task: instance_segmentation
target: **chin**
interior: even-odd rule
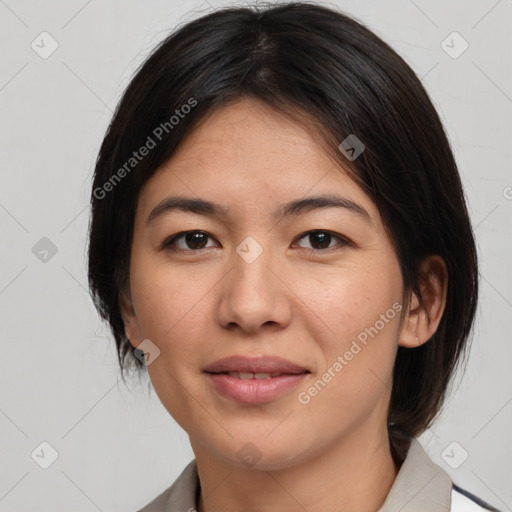
[[[304,451],[302,443],[298,440],[296,442],[290,441],[289,435],[287,438],[289,442],[285,443],[285,438],[277,436],[272,440],[259,437],[255,437],[251,440],[250,436],[244,436],[246,440],[245,442],[235,438],[228,441],[228,445],[211,447],[210,450],[216,458],[222,459],[225,463],[237,468],[258,471],[265,471],[286,469],[306,461],[311,457],[310,450]]]

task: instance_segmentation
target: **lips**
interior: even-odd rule
[[[221,374],[226,374],[232,377],[242,379],[240,380],[261,379],[268,379],[280,376],[286,374],[279,372],[271,372],[273,373],[265,372],[258,372],[254,373],[250,372],[221,372]]]
[[[232,356],[217,361],[207,366],[204,370],[205,374],[215,390],[226,398],[239,403],[249,405],[259,405],[274,401],[291,393],[311,372],[304,367],[283,358],[271,356],[254,357],[238,356]]]
[[[243,356],[231,356],[217,361],[207,366],[204,370],[206,373],[217,374],[225,373],[243,380],[256,379],[266,379],[276,377],[280,375],[294,375],[306,373],[311,373],[306,368],[301,366],[286,359],[274,356],[251,357]]]

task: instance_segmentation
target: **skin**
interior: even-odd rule
[[[130,294],[122,304],[126,333],[134,347],[149,338],[160,350],[160,355],[147,367],[152,384],[163,405],[188,434],[197,462],[202,491],[198,512],[229,511],[315,511],[336,510],[374,512],[383,504],[398,471],[390,452],[386,422],[392,384],[391,375],[398,345],[412,347],[427,341],[438,327],[446,299],[446,267],[436,255],[422,262],[425,311],[413,294],[407,307],[398,261],[375,204],[338,164],[328,156],[313,133],[255,99],[244,98],[223,106],[203,120],[181,145],[177,153],[153,175],[139,195],[135,221],[130,270]],[[269,403],[257,405],[240,404],[217,393],[202,370],[215,360],[232,355],[279,355],[310,370],[300,387]],[[306,405],[299,402],[296,395],[312,386],[365,328],[372,326],[395,303],[404,304],[403,316],[397,315]],[[271,214],[278,206],[294,199],[335,192],[365,209],[370,219],[342,207],[317,209],[276,222]],[[149,213],[161,200],[176,195],[213,201],[230,210],[225,219],[180,211],[168,212],[146,224]],[[264,250],[256,260],[248,264],[235,250],[247,236],[253,237]],[[208,232],[209,236],[189,246],[183,237],[164,249],[162,244],[180,232],[197,230]],[[254,444],[261,458],[253,467],[246,466],[236,454],[248,443]],[[326,249],[308,231],[325,230],[333,234]]]

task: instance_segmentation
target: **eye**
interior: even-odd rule
[[[162,249],[189,251],[196,251],[216,246],[214,245],[208,245],[208,239],[212,239],[211,235],[203,231],[187,231],[176,234],[165,241],[162,245]],[[309,252],[315,253],[326,252],[330,249],[343,246],[352,245],[349,240],[341,236],[325,230],[318,230],[305,233],[298,238],[299,242],[304,239],[311,244],[309,248],[299,243],[299,246]],[[339,243],[331,245],[337,239]]]
[[[165,241],[162,245],[162,248],[177,249],[185,251],[190,250],[194,251],[197,250],[212,247],[207,245],[207,240],[212,237],[208,233],[201,231],[188,231],[177,234]],[[182,243],[177,243],[182,240]]]
[[[299,237],[299,241],[305,239],[314,247],[305,247],[299,244],[299,246],[304,248],[307,251],[316,253],[337,247],[347,246],[352,244],[345,238],[325,230],[318,230],[316,231],[311,231]],[[336,239],[340,241],[338,244],[331,245],[331,242]]]

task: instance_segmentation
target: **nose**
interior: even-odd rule
[[[220,284],[217,311],[218,321],[221,326],[228,329],[237,329],[246,333],[255,334],[261,330],[279,330],[289,325],[291,316],[290,291],[286,284],[286,280],[275,264],[273,266],[270,251],[264,250],[255,261],[249,262],[237,254],[234,255],[232,268],[225,276]]]

